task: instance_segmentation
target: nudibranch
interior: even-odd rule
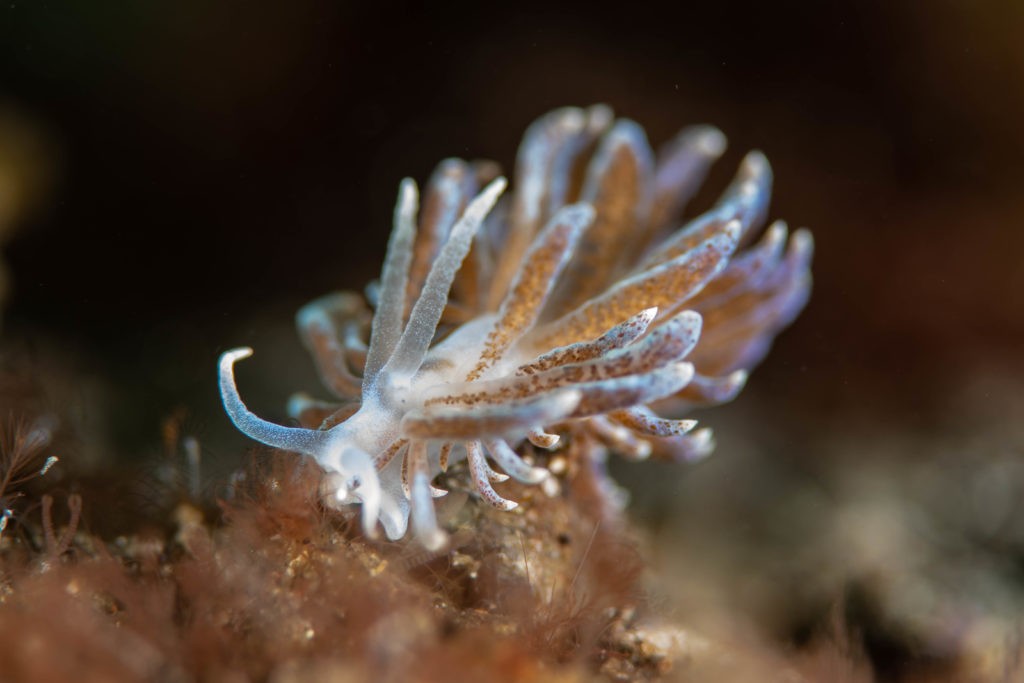
[[[486,502],[504,511],[516,507],[491,486],[510,477],[529,484],[551,484],[552,473],[528,461],[520,444],[555,450],[565,440],[588,441],[640,459],[655,450],[686,458],[702,457],[713,447],[710,431],[664,414],[729,401],[742,389],[748,370],[765,355],[775,335],[799,313],[810,295],[811,234],[776,222],[763,231],[773,174],[759,151],[746,155],[733,182],[709,210],[679,227],[683,210],[725,148],[724,134],[707,125],[685,129],[655,156],[641,127],[629,120],[615,120],[607,106],[559,109],[539,119],[528,130],[518,152],[512,193],[493,163],[446,159],[430,178],[421,203],[415,182],[402,180],[381,278],[363,296],[343,291],[312,302],[299,311],[296,324],[328,389],[341,401],[333,404],[298,395],[289,402],[289,413],[301,426],[283,426],[261,419],[245,408],[236,387],[233,364],[253,353],[248,347],[230,350],[219,359],[220,387],[225,409],[237,428],[260,443],[312,457],[325,472],[325,501],[334,507],[360,503],[363,530],[373,537],[379,521],[390,540],[405,536],[410,519],[416,539],[433,549],[446,542],[431,499],[444,494],[432,481],[456,459],[466,459],[473,490]]]

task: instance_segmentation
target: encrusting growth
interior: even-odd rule
[[[812,239],[804,229],[787,238],[786,224],[777,221],[752,245],[767,211],[772,176],[767,160],[758,151],[747,154],[733,183],[710,210],[678,228],[684,207],[725,147],[724,135],[709,126],[687,129],[655,156],[638,124],[613,118],[607,107],[557,109],[530,126],[519,151],[512,194],[491,163],[443,161],[426,186],[421,207],[414,181],[401,182],[390,243],[379,283],[367,290],[373,314],[355,293],[337,293],[312,302],[299,312],[296,323],[325,383],[342,403],[328,404],[297,394],[288,411],[303,427],[285,427],[260,419],[245,407],[234,384],[233,363],[252,354],[251,348],[228,350],[220,359],[220,387],[226,411],[240,431],[263,444],[312,456],[326,473],[327,504],[337,507],[360,502],[364,533],[375,536],[378,520],[391,540],[405,536],[410,517],[416,537],[430,549],[442,546],[446,537],[435,517],[433,498],[444,495],[431,481],[452,462],[466,458],[473,487],[484,501],[504,511],[516,507],[491,486],[508,478],[557,490],[552,473],[531,463],[517,448],[526,440],[540,449],[568,448],[570,456],[601,461],[605,448],[638,459],[655,452],[686,460],[705,456],[713,446],[710,431],[660,413],[727,402],[741,390],[749,369],[765,355],[774,336],[798,314],[809,296]]]

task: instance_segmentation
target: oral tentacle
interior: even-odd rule
[[[450,287],[459,266],[469,250],[473,237],[483,220],[506,187],[505,178],[498,178],[470,203],[462,217],[455,225],[427,277],[422,293],[415,303],[406,326],[391,356],[381,371],[396,377],[410,377],[421,367],[444,309]]]
[[[400,339],[404,314],[406,289],[416,234],[416,218],[418,207],[418,194],[415,182],[407,177],[402,181],[394,215],[394,228],[390,238],[381,277],[376,312],[373,318],[371,336],[364,372],[363,391],[367,390],[375,380],[380,369],[391,356]]]
[[[328,444],[329,433],[310,429],[285,427],[260,418],[247,409],[238,392],[234,374],[234,365],[237,361],[251,356],[253,352],[251,348],[241,347],[222,353],[219,362],[219,385],[223,404],[228,415],[236,427],[249,437],[266,445],[285,450],[302,453],[317,458],[322,457]]]

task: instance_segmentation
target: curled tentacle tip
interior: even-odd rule
[[[229,367],[237,361],[247,358],[253,355],[253,349],[250,347],[238,347],[221,353],[220,364],[222,368]]]

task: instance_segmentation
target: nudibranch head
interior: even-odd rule
[[[405,536],[410,518],[416,538],[432,549],[445,543],[431,499],[444,494],[431,481],[455,459],[465,459],[474,490],[488,503],[505,511],[517,505],[497,494],[492,484],[510,478],[529,484],[552,483],[552,473],[531,463],[515,450],[525,439],[542,449],[558,448],[564,435],[640,459],[655,451],[686,459],[704,457],[713,446],[709,429],[693,430],[696,422],[659,415],[732,400],[775,337],[802,309],[810,292],[811,235],[802,229],[789,236],[785,223],[775,222],[754,242],[766,215],[772,176],[767,160],[758,151],[747,154],[733,183],[711,209],[679,227],[682,211],[725,146],[724,135],[709,126],[686,129],[655,156],[638,124],[614,118],[605,106],[559,109],[530,126],[518,154],[512,194],[492,164],[449,159],[441,163],[425,189],[422,206],[413,180],[402,181],[381,279],[363,296],[344,292],[318,299],[300,310],[296,323],[327,387],[342,403],[321,402],[299,394],[289,402],[289,412],[303,427],[285,427],[258,418],[245,407],[234,384],[233,365],[253,352],[246,348],[225,352],[220,359],[220,388],[227,413],[240,431],[267,445],[312,456],[325,472],[325,499],[331,505],[361,504],[364,532],[374,536],[379,521],[390,540]]]

